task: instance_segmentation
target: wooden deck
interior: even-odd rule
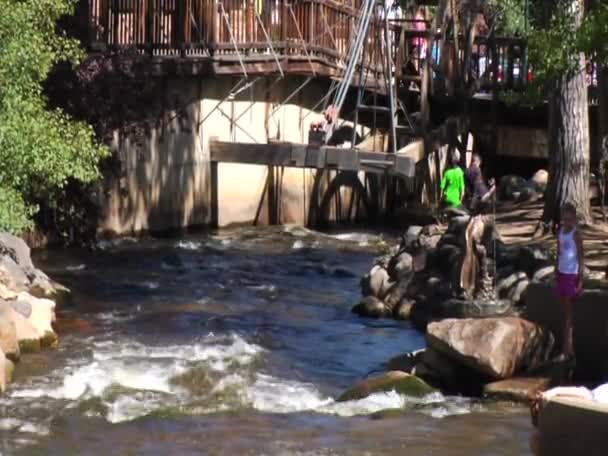
[[[234,75],[289,74],[320,76],[337,79],[342,76],[360,13],[361,0],[84,0],[85,5],[88,43],[91,52],[109,49],[132,48],[151,56],[159,71],[176,71],[189,74]],[[490,90],[496,82],[499,88],[519,90],[524,87],[532,73],[526,63],[525,43],[521,38],[479,36],[476,41],[472,64],[476,77],[481,78],[483,90]],[[426,55],[423,51],[429,38],[428,23],[405,18],[390,21],[396,75],[407,89],[420,83],[421,61]],[[384,12],[378,9],[365,40],[362,61],[367,86],[381,91],[386,50],[382,20]],[[439,64],[441,50],[438,45],[432,52],[433,64]],[[596,86],[595,70],[590,68],[589,85]],[[497,59],[497,78],[492,75],[493,59]],[[356,77],[353,85],[362,84]]]

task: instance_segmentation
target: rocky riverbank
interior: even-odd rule
[[[452,213],[448,225],[410,226],[398,245],[376,259],[372,268],[361,280],[362,300],[352,311],[365,317],[408,319],[426,333],[427,349],[412,353],[408,353],[390,360],[386,367],[388,371],[399,371],[414,375],[444,392],[478,396],[483,395],[512,399],[525,400],[537,390],[547,387],[554,379],[555,372],[546,369],[555,353],[555,338],[549,330],[525,319],[525,296],[530,283],[551,281],[554,275],[553,260],[548,252],[538,248],[522,245],[508,245],[502,242],[491,216],[470,216],[463,213]]]
[[[55,345],[58,341],[57,335],[53,329],[52,324],[55,320],[55,307],[57,302],[65,297],[69,292],[66,288],[50,279],[46,274],[35,267],[31,259],[29,246],[21,239],[6,233],[0,233],[0,392],[4,391],[12,378],[15,367],[22,355],[40,350],[42,348]]]
[[[374,267],[361,279],[362,301],[352,309],[357,314],[370,317],[392,317],[400,319],[411,319],[419,329],[424,330],[430,321],[445,318],[483,317],[521,314],[526,291],[530,282],[543,282],[553,279],[553,261],[548,253],[538,248],[519,245],[507,245],[501,241],[491,216],[477,216],[472,218],[464,214],[454,214],[446,228],[439,225],[410,226],[400,242],[385,255],[376,258]]]

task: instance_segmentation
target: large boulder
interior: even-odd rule
[[[548,171],[541,169],[536,172],[532,177],[530,181],[533,183],[537,190],[542,193],[546,190],[548,183]]]
[[[421,379],[413,375],[400,371],[390,371],[378,376],[368,378],[357,383],[342,394],[337,400],[339,402],[362,399],[374,393],[383,392],[395,391],[400,394],[412,397],[423,397],[437,391]]]
[[[55,320],[55,303],[48,299],[37,298],[24,292],[19,294],[17,301],[0,301],[0,319],[14,322],[17,339],[21,352],[30,352],[39,350],[42,346],[48,346],[53,344],[57,341],[57,337],[51,325]]]
[[[0,255],[7,255],[13,259],[19,266],[25,270],[34,269],[34,266],[31,260],[30,248],[27,245],[23,239],[6,232],[0,232]]]
[[[389,275],[392,280],[397,281],[410,275],[413,271],[413,258],[409,253],[405,252],[401,252],[389,261],[388,270]]]
[[[429,346],[453,360],[463,364],[490,378],[499,379],[509,378],[518,373],[540,366],[548,360],[554,348],[554,337],[550,332],[533,323],[518,317],[502,317],[498,318],[472,319],[451,319],[430,323],[427,327],[427,342]]]
[[[14,368],[14,365],[12,361],[6,357],[2,350],[0,348],[0,393],[4,392],[9,384],[12,380]]]
[[[15,322],[13,320],[6,318],[2,318],[3,314],[0,313],[0,349],[6,356],[8,358],[14,361],[18,360],[20,356],[20,352],[17,335]]]
[[[376,297],[382,299],[390,288],[392,284],[391,283],[389,275],[386,269],[380,266],[375,265],[370,272],[369,287],[371,295]]]

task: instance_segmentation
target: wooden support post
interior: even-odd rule
[[[277,207],[279,203],[276,201],[277,199],[275,172],[274,166],[268,166],[268,172],[267,185],[268,193],[267,191],[268,199],[268,221],[269,225],[274,225],[278,224],[277,215]]]
[[[218,161],[210,161],[210,188],[211,192],[210,205],[211,210],[210,213],[210,223],[212,228],[219,228],[219,191],[218,168]]]

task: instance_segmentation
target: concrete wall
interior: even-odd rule
[[[160,231],[196,225],[206,225],[211,222],[209,148],[209,138],[214,137],[224,141],[265,143],[272,140],[306,143],[310,124],[321,115],[311,110],[327,91],[327,83],[312,81],[286,105],[278,107],[305,79],[291,77],[278,82],[265,78],[238,94],[235,100],[225,100],[238,80],[230,78],[185,78],[165,79],[156,99],[149,102],[154,122],[143,143],[137,144],[129,137],[115,133],[112,146],[120,158],[121,168],[119,173],[106,176],[104,195],[101,202],[104,209],[99,231],[106,234],[123,235],[144,231]],[[219,226],[237,223],[251,223],[259,214],[258,223],[268,223],[268,191],[264,192],[269,170],[264,166],[229,164],[220,164],[218,168]],[[312,192],[317,171],[288,168],[274,171],[276,186],[273,193],[280,223],[308,224]],[[327,177],[323,177],[321,187],[327,186]],[[344,190],[343,198],[350,194]]]
[[[581,297],[574,302],[574,338],[577,363],[577,376],[583,380],[598,381],[608,381],[608,290],[591,289],[585,291]],[[554,290],[551,286],[539,284],[531,284],[526,293],[527,318],[550,329],[556,337],[558,347],[561,347],[563,328],[563,313]]]

